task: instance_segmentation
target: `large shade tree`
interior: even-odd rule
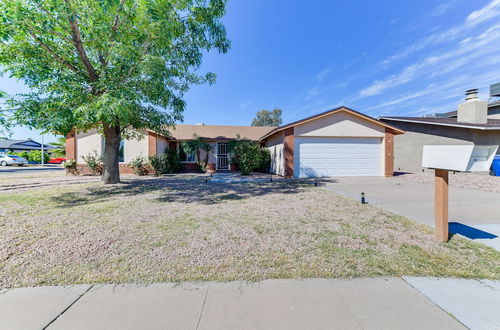
[[[104,166],[103,182],[108,183],[119,183],[118,151],[121,138],[130,136],[136,129],[150,129],[166,133],[168,127],[181,120],[185,104],[183,96],[191,84],[214,83],[215,75],[211,73],[202,75],[197,73],[204,53],[212,49],[225,53],[230,45],[221,19],[225,13],[226,0],[0,0],[0,66],[12,76],[21,80],[31,89],[30,93],[13,96],[14,117],[17,123],[65,135],[74,129],[81,131],[96,129],[104,136]]]

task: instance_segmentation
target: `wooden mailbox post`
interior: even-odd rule
[[[422,166],[428,168],[435,169],[435,239],[442,242],[447,242],[449,238],[448,221],[449,201],[448,197],[449,171],[462,172],[489,171],[493,160],[499,146],[450,145],[434,145],[430,146],[424,146],[423,151],[423,155]]]

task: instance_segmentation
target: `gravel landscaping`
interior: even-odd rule
[[[457,173],[450,172],[449,177],[449,184],[456,187],[468,189],[474,189],[492,192],[500,192],[500,177],[492,176],[485,174]],[[413,173],[409,173],[398,176],[408,181],[426,183],[433,183],[435,179],[434,175],[434,171],[429,170],[425,172]]]
[[[0,191],[0,287],[7,287],[85,283],[147,283],[171,281],[228,280],[259,280],[271,278],[361,277],[386,275],[439,276],[500,279],[500,252],[454,235],[447,245],[435,242],[430,228],[370,206],[346,199],[307,182],[287,180],[252,183],[205,183],[202,177],[185,175],[159,178],[126,178],[122,184],[106,186],[94,181],[82,182],[62,180],[55,186],[33,186],[29,189]]]

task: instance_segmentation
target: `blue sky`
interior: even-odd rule
[[[480,97],[487,99],[489,84],[500,81],[500,0],[425,0],[415,1],[385,0],[381,1],[295,0],[251,1],[229,0],[227,16],[223,19],[233,46],[228,54],[211,53],[206,56],[201,71],[217,73],[218,79],[215,85],[196,86],[186,95],[187,107],[184,124],[201,124],[249,125],[256,112],[262,109],[282,108],[284,122],[290,122],[343,104],[372,116],[389,115],[415,116],[429,113],[452,111],[463,99],[464,90],[471,88],[480,88]],[[0,89],[12,93],[25,90],[22,85],[4,76],[0,81]],[[16,127],[13,133],[14,138],[30,137],[39,141],[38,132]]]

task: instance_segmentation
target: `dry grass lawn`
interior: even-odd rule
[[[290,181],[230,184],[204,183],[200,177],[178,176],[161,178],[131,179],[120,185],[103,186],[96,181],[70,184],[72,180],[62,180],[60,184],[0,192],[0,287],[47,285],[83,283],[144,283],[172,281],[221,280],[259,280],[269,278],[357,277],[386,275],[443,276],[500,279],[500,252],[456,236],[447,244],[436,243],[430,228],[393,214],[346,199],[309,183]]]

